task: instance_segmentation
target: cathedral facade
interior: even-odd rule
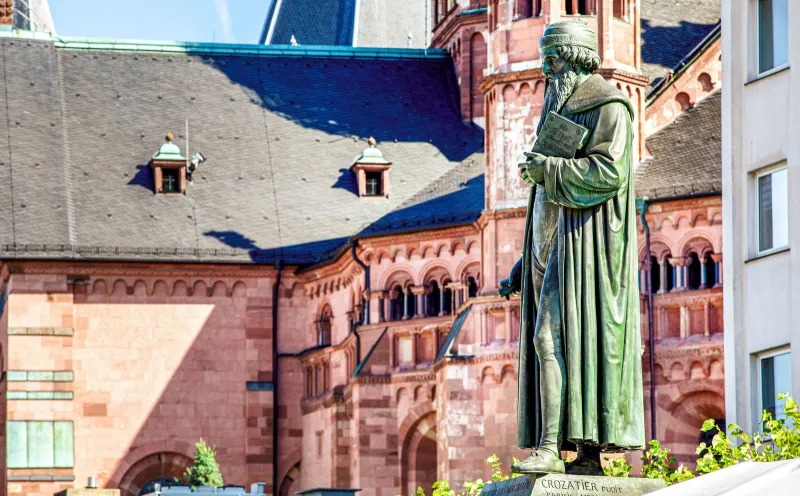
[[[720,151],[718,2],[708,1],[690,14],[640,0],[441,0],[431,5],[430,49],[268,45],[180,44],[58,38],[26,33],[0,33],[4,78],[0,149],[0,304],[3,440],[8,449],[0,475],[10,495],[48,495],[96,476],[101,487],[120,488],[125,496],[138,496],[184,472],[201,437],[214,446],[226,484],[266,483],[266,493],[284,496],[313,487],[356,487],[368,494],[395,496],[446,478],[455,486],[488,475],[485,459],[495,453],[505,464],[526,454],[515,447],[519,300],[499,298],[497,288],[521,253],[527,189],[515,172],[523,151],[532,145],[545,90],[536,45],[545,24],[568,15],[586,20],[600,35],[601,74],[630,96],[637,113],[637,196],[646,197],[639,227],[642,321],[643,350],[648,438],[650,409],[655,407],[655,435],[690,465],[704,419],[724,417],[722,349]]]

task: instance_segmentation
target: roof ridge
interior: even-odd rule
[[[387,59],[441,60],[449,58],[447,51],[439,48],[418,49],[410,48],[384,48],[314,45],[272,45],[154,40],[114,39],[62,36],[47,33],[24,31],[0,31],[0,38],[12,38],[53,42],[57,49],[77,50],[187,54],[221,55],[232,56],[294,57],[303,58],[309,57],[336,58]]]

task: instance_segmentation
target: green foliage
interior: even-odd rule
[[[610,462],[603,468],[605,476],[614,477],[630,477],[630,472],[632,468],[627,462],[626,458],[624,456],[610,457],[606,456],[604,459]]]
[[[464,486],[467,492],[465,493],[457,493],[449,487],[448,481],[436,481],[432,486],[433,491],[431,496],[480,496],[484,485],[490,482],[494,482],[506,480],[517,477],[521,474],[507,474],[503,472],[501,463],[498,456],[492,455],[485,461],[490,467],[492,472],[491,481],[484,481],[481,479],[465,482]],[[426,496],[422,488],[418,488],[416,492],[411,496]],[[518,463],[517,459],[513,458],[512,463]]]
[[[650,441],[648,449],[641,458],[643,462],[641,477],[659,479],[670,485],[681,482],[746,461],[767,462],[800,458],[800,409],[796,401],[785,392],[777,396],[779,400],[785,400],[784,413],[786,418],[776,419],[767,411],[763,412],[761,425],[763,430],[750,435],[744,433],[742,428],[734,424],[728,425],[728,434],[712,420],[707,420],[701,429],[705,432],[717,430],[709,446],[702,442],[697,449],[698,458],[695,472],[681,465],[675,466],[677,461],[667,448],[662,448],[658,440]],[[492,471],[492,480],[485,482],[481,479],[464,483],[466,493],[457,493],[450,488],[447,481],[438,481],[434,483],[432,496],[480,496],[485,483],[506,480],[520,474],[505,474],[502,470],[500,460],[495,454],[486,460]],[[630,477],[632,469],[623,455],[615,458],[605,457],[607,464],[604,468],[604,475],[614,477]],[[423,489],[419,487],[413,496],[425,496]]]
[[[198,486],[211,486],[220,487],[224,484],[222,476],[215,458],[215,450],[213,446],[208,446],[202,438],[195,445],[194,461],[192,466],[188,468],[181,478],[176,480],[181,484],[190,486],[194,488]]]
[[[795,400],[786,393],[782,393],[778,395],[778,400],[785,400],[784,411],[785,418],[775,420],[770,412],[764,411],[762,415],[761,424],[763,431],[748,435],[736,424],[728,425],[728,435],[712,420],[707,420],[703,426],[703,431],[707,432],[717,429],[710,447],[703,443],[697,448],[697,454],[702,456],[698,459],[697,472],[703,474],[715,471],[744,461],[767,462],[800,458],[800,411]]]

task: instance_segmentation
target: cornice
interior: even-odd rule
[[[481,231],[487,226],[490,221],[503,220],[505,219],[525,217],[527,212],[527,208],[508,208],[510,209],[488,210],[484,210],[476,223]]]
[[[117,276],[144,276],[177,277],[183,279],[191,277],[205,277],[209,276],[239,278],[275,277],[276,271],[273,266],[189,263],[160,263],[69,261],[8,261],[4,262],[10,274],[60,275]],[[292,276],[297,266],[284,267]]]
[[[468,13],[465,15],[458,14],[454,16],[451,22],[446,22],[450,16],[450,12],[434,29],[434,35],[431,41],[431,47],[443,48],[445,40],[450,40],[460,28],[465,27],[488,23],[488,15],[487,11],[480,11],[472,13]],[[443,29],[437,30],[443,26],[444,25]]]
[[[477,86],[484,95],[496,85],[524,81],[541,80],[545,78],[540,67],[518,71],[504,72],[490,74]]]

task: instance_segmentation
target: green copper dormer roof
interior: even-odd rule
[[[153,155],[152,159],[154,160],[185,161],[188,159],[181,155],[179,147],[172,143],[173,136],[170,132],[166,137],[166,142],[162,145],[157,153]]]
[[[372,136],[368,140],[369,146],[362,152],[360,156],[356,158],[355,163],[356,164],[391,165],[391,162],[385,159],[382,152],[376,148],[376,141]]]

